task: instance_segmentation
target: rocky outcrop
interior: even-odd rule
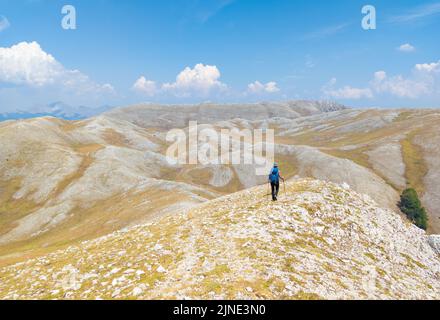
[[[440,254],[440,235],[431,235],[428,237],[428,241],[431,246],[436,252],[439,256]]]

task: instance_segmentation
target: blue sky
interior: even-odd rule
[[[440,27],[440,1],[360,1],[354,0],[314,1],[196,0],[132,1],[90,0],[67,1],[47,0],[0,0],[0,113],[20,110],[39,110],[44,106],[59,100],[73,106],[127,105],[140,102],[191,103],[208,101],[223,102],[246,102],[297,99],[330,99],[352,106],[395,107],[440,107],[440,42],[438,38]],[[362,17],[361,8],[368,3],[376,8],[377,30],[364,30],[361,26]],[[61,8],[67,4],[75,6],[77,29],[63,30]]]

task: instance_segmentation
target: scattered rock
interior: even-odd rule
[[[143,292],[143,290],[141,288],[137,287],[136,286],[133,290],[132,295],[134,296],[138,296],[142,294]]]
[[[142,270],[137,270],[136,273],[137,276],[141,276],[145,274],[146,273]]]
[[[113,291],[112,296],[112,298],[115,298],[119,296],[121,292],[119,289],[115,289],[117,290]]]
[[[227,298],[246,299],[257,297],[292,299],[311,297],[329,299],[440,299],[440,285],[436,276],[440,271],[440,258],[430,247],[438,248],[438,236],[427,237],[425,232],[404,220],[401,216],[389,210],[380,208],[372,199],[335,184],[313,180],[299,180],[286,183],[285,197],[275,204],[265,200],[266,188],[258,187],[211,201],[178,215],[166,215],[154,223],[134,227],[123,233],[117,232],[95,240],[82,243],[75,249],[59,250],[40,259],[29,259],[24,263],[0,268],[0,299],[42,299],[51,293],[53,298],[78,299],[109,297],[116,299],[135,297],[150,299],[173,297],[189,299],[220,299]],[[164,256],[162,247],[159,252],[145,249],[148,244],[156,245],[160,240],[172,254]],[[117,253],[125,250],[126,254],[120,259]],[[60,261],[73,261],[63,266],[59,266]]]
[[[428,241],[431,246],[436,252],[436,253],[440,255],[440,235],[432,235],[428,236]]]
[[[156,270],[157,272],[162,273],[166,273],[166,269],[160,265]]]

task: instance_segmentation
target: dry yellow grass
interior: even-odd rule
[[[407,181],[407,186],[415,189],[419,194],[419,195],[423,195],[424,191],[424,184],[423,179],[426,174],[428,169],[425,162],[423,158],[423,152],[421,147],[414,143],[414,139],[418,132],[419,131],[412,131],[401,141],[402,151],[402,155],[406,168],[405,172],[405,176]]]
[[[41,207],[32,201],[28,200],[17,200],[13,198],[14,194],[21,188],[22,182],[22,178],[15,178],[8,181],[0,181],[0,235],[7,233],[9,231],[16,226],[16,221],[21,218],[25,216],[31,212]]]
[[[5,245],[0,247],[0,266],[8,265],[45,254],[68,246],[79,241],[90,240],[107,234],[123,228],[135,221],[139,223],[143,221],[149,221],[168,213],[167,209],[170,205],[182,202],[188,201],[187,196],[176,192],[170,193],[154,189],[136,193],[130,193],[117,195],[96,203],[93,206],[85,208],[78,207],[73,210],[69,218],[64,221],[55,228],[33,238],[32,241],[20,241]],[[23,213],[28,213],[28,211],[23,211]]]
[[[121,134],[114,130],[114,129],[109,128],[107,129],[106,129],[103,136],[106,141],[108,144],[117,146],[121,147],[125,147],[127,146],[127,142],[125,137]]]

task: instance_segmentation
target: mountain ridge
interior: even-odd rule
[[[286,178],[311,178],[338,183],[346,183],[357,192],[367,194],[383,207],[399,212],[396,206],[401,191],[408,186],[416,188],[429,214],[429,233],[440,233],[440,221],[437,209],[440,205],[438,178],[440,164],[438,160],[440,135],[440,113],[435,110],[374,110],[346,109],[324,112],[304,109],[304,115],[291,113],[292,118],[267,118],[267,107],[261,107],[262,112],[252,113],[254,104],[238,109],[242,119],[223,120],[229,114],[218,105],[210,115],[208,104],[204,109],[206,114],[199,117],[197,112],[189,117],[166,109],[162,111],[165,126],[144,126],[140,123],[157,122],[155,117],[144,119],[136,110],[128,109],[79,121],[69,121],[53,118],[41,118],[0,123],[0,140],[2,144],[0,155],[0,265],[6,265],[50,252],[77,242],[102,236],[120,229],[142,223],[180,207],[191,207],[218,197],[265,183],[266,176],[256,176],[254,166],[250,165],[170,165],[167,161],[165,151],[169,145],[166,138],[168,124],[177,118],[185,128],[188,120],[199,121],[200,126],[209,125],[217,128],[256,129],[270,128],[275,130],[275,156]],[[250,113],[254,120],[245,120]]]
[[[47,117],[52,117],[65,120],[83,120],[91,117],[96,116],[107,111],[113,107],[107,106],[103,106],[94,108],[90,107],[82,106],[78,106],[74,107],[66,104],[60,101],[51,103],[46,106],[32,108],[32,111],[26,110],[18,110],[14,112],[8,112],[0,113],[0,122],[7,121],[30,119],[36,118]]]
[[[176,104],[169,105],[155,104],[142,104],[113,109],[103,114],[105,116],[128,121],[142,127],[182,128],[188,126],[188,121],[197,120],[202,123],[212,123],[236,119],[242,119],[251,121],[269,119],[278,117],[281,118],[294,119],[299,117],[348,109],[348,107],[331,101],[296,100],[281,102],[270,102],[250,103],[246,104],[240,103],[223,104],[207,103],[182,105]]]
[[[429,244],[425,233],[393,212],[379,208],[368,196],[357,194],[345,184],[340,185],[307,179],[288,182],[277,203],[268,201],[266,186],[259,186],[209,201],[194,208],[174,213],[142,225],[116,232],[95,240],[85,242],[45,256],[0,269],[0,297],[8,299],[233,299],[439,299],[440,259]]]

